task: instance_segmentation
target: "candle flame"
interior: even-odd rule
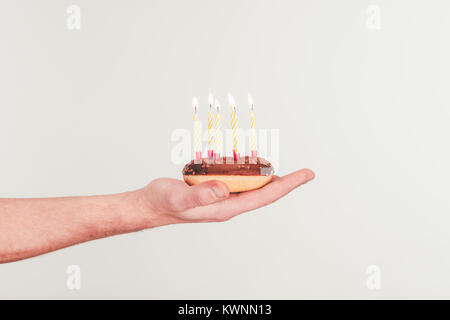
[[[215,105],[217,112],[219,112],[221,107],[220,103],[216,98],[215,101]]]
[[[197,97],[194,96],[192,100],[192,106],[195,112],[197,112],[198,108],[198,101]]]
[[[213,95],[211,92],[209,93],[208,102],[210,107],[213,107],[214,99]]]
[[[235,101],[233,97],[229,92],[228,94],[228,98],[230,106],[235,110],[236,109],[236,105]]]
[[[251,110],[253,110],[254,104],[252,96],[249,92],[248,95],[248,103]]]

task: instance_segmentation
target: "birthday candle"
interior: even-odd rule
[[[254,105],[252,97],[250,93],[248,95],[248,100],[250,111],[250,124],[251,134],[250,138],[251,150],[251,156],[253,157],[257,157],[257,142],[255,124]]]
[[[200,123],[198,115],[198,100],[195,96],[192,100],[192,104],[194,111],[194,129],[195,149],[196,159],[200,160],[202,159],[201,150],[202,150],[201,141]]]
[[[221,125],[220,104],[218,100],[216,98],[215,103],[216,111],[215,132],[215,149],[214,156],[216,160],[217,161],[221,159],[223,141],[222,138]]]
[[[208,123],[208,157],[213,157],[213,127],[214,123],[213,104],[214,102],[212,93],[210,93],[209,96],[208,100],[209,104]]]
[[[238,161],[240,158],[239,148],[238,133],[238,118],[236,110],[236,104],[233,97],[232,97],[230,93],[228,95],[230,105],[232,110],[231,115],[232,137],[233,135],[233,152],[234,160]]]

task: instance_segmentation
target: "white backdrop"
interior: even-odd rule
[[[275,204],[221,224],[174,225],[82,244],[24,261],[0,265],[0,298],[401,298],[450,298],[449,209],[450,167],[448,89],[450,65],[448,1],[374,0],[269,1],[263,0],[192,1],[21,0],[0,2],[0,197],[37,197],[102,194],[132,190],[160,176],[181,177],[182,164],[171,163],[172,133],[177,129],[192,129],[191,97],[195,95],[205,104],[210,90],[226,105],[226,93],[231,90],[241,108],[240,122],[243,127],[248,123],[246,92],[254,94],[257,127],[279,130],[279,175],[305,166],[316,171],[316,179]],[[68,290],[66,268],[77,264],[81,271],[81,290]],[[73,29],[73,10],[72,4],[80,10],[80,29]],[[228,113],[224,117],[224,127],[229,128]]]

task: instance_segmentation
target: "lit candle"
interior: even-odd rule
[[[211,94],[210,92],[208,100],[209,104],[208,123],[208,157],[212,158],[213,156],[213,131],[214,121],[213,104],[213,102],[214,104],[212,92]]]
[[[216,98],[215,102],[216,112],[215,131],[215,149],[214,156],[216,161],[219,161],[221,158],[223,141],[222,136],[221,125],[220,104],[218,100]]]
[[[257,157],[257,141],[255,125],[254,105],[252,97],[250,93],[248,95],[248,100],[250,111],[250,124],[251,134],[250,138],[251,150],[251,156],[253,157]]]
[[[195,96],[192,100],[192,104],[194,111],[194,131],[195,149],[196,160],[201,160],[202,158],[201,134],[200,123],[198,115],[198,100]]]
[[[236,104],[233,97],[232,97],[230,93],[228,94],[229,102],[230,106],[232,110],[231,113],[231,124],[232,128],[233,144],[233,152],[234,160],[237,161],[240,159],[239,147],[238,134],[238,118],[236,110]]]

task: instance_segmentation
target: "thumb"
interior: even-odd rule
[[[218,202],[228,198],[230,193],[228,188],[226,184],[220,181],[214,180],[210,180],[194,186],[187,187],[185,191],[179,196],[174,204],[177,210],[181,211],[200,206],[204,206]]]

